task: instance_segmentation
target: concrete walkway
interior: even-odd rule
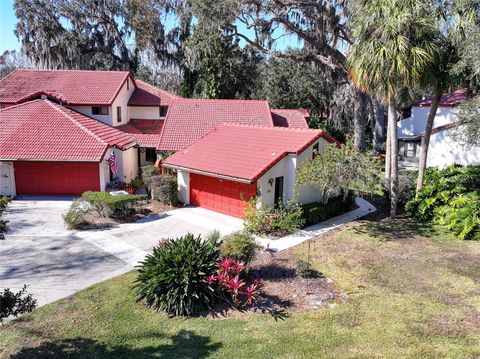
[[[367,201],[358,197],[355,202],[358,208],[351,211],[309,227],[307,227],[292,234],[278,239],[272,239],[257,237],[257,241],[264,247],[267,247],[271,250],[277,252],[287,249],[302,243],[307,240],[318,236],[328,232],[345,224],[353,221],[376,211],[376,207],[375,207]]]

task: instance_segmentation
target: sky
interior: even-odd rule
[[[0,55],[6,50],[20,50],[20,44],[13,32],[17,21],[13,8],[13,4],[14,0],[0,0]],[[291,37],[283,37],[277,42],[276,46],[277,50],[283,50],[288,47],[298,47],[299,45],[296,40]]]
[[[7,50],[20,50],[20,45],[16,37],[13,32],[17,21],[13,8],[13,0],[0,0],[0,54]]]

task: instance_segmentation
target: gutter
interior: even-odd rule
[[[196,174],[204,175],[217,178],[229,180],[242,183],[251,184],[255,183],[257,181],[253,180],[250,180],[242,178],[224,175],[219,174],[211,172],[204,171],[192,169],[190,168],[172,165],[162,163],[162,167],[177,170],[188,172]]]

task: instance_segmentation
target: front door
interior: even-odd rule
[[[274,199],[275,207],[277,207],[280,205],[278,204],[283,204],[283,193],[284,181],[284,177],[282,176],[280,177],[276,177],[275,180],[275,186]]]
[[[0,163],[0,195],[15,196],[14,189],[13,172],[13,168],[11,164],[4,163]]]

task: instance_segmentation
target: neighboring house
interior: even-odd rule
[[[320,192],[311,186],[307,185],[295,189],[296,177],[296,169],[307,159],[322,151],[325,145],[337,142],[323,130],[282,128],[253,125],[241,125],[223,124],[200,139],[166,159],[162,166],[177,171],[180,196],[182,202],[191,204],[242,218],[245,204],[251,197],[257,195],[258,204],[273,206],[280,202],[284,203],[295,198],[302,204],[321,200]]]
[[[135,79],[129,72],[116,71],[16,70],[0,81],[0,194],[13,195],[78,195],[87,190],[106,190],[113,180],[128,182],[138,175],[139,167],[175,152],[165,163],[165,167],[175,170],[174,162],[187,153],[195,154],[196,148],[201,148],[210,161],[227,169],[224,173],[209,172],[208,168],[201,167],[205,161],[199,158],[193,159],[197,166],[191,164],[178,172],[181,200],[239,216],[243,214],[240,203],[258,191],[263,203],[273,205],[275,196],[286,201],[293,197],[296,167],[306,158],[312,156],[312,148],[322,149],[325,144],[336,141],[322,131],[308,129],[308,111],[300,109],[271,109],[267,101],[257,100],[215,100],[182,98]],[[201,194],[207,189],[214,191],[216,196],[229,192],[229,201],[224,201],[221,209],[204,200],[209,197],[208,190],[203,198]],[[318,200],[318,193],[310,189],[300,189],[299,198],[303,203]],[[237,165],[260,173],[245,173],[243,177],[229,171],[240,160]],[[115,155],[118,172],[112,175],[109,158]],[[198,177],[206,185],[204,189],[194,192]],[[224,143],[219,149],[215,143],[204,145],[208,140]],[[218,177],[224,179],[222,187],[218,185]],[[228,136],[226,143],[218,134]]]
[[[465,165],[469,164],[480,163],[480,147],[466,147],[458,138],[458,131],[461,131],[461,125],[457,117],[457,106],[464,102],[468,99],[467,93],[465,89],[461,89],[452,93],[442,96],[435,118],[430,141],[427,162],[427,167],[438,167],[442,168],[452,164],[460,164]],[[406,165],[417,165],[419,160],[420,150],[424,140],[426,124],[432,101],[432,98],[428,98],[417,102],[412,106],[412,112],[411,117],[402,120],[397,123],[397,132],[399,144],[399,156],[401,161]]]

